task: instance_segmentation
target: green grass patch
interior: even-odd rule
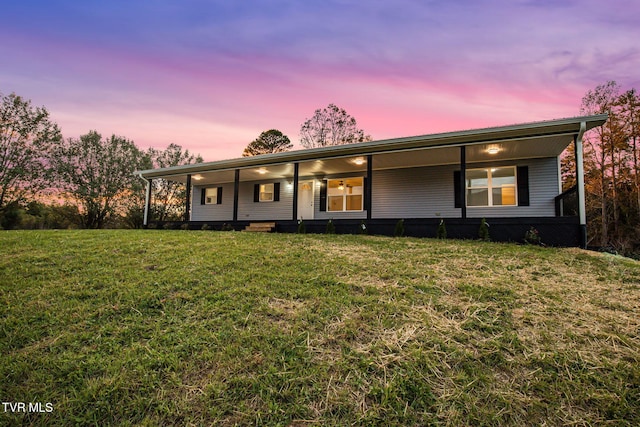
[[[363,236],[225,233],[197,231],[80,231],[0,231],[0,395],[3,402],[52,403],[53,412],[0,413],[0,425],[134,424],[161,425],[637,425],[640,420],[640,262],[574,249],[558,249],[481,242]]]

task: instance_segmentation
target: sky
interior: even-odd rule
[[[31,100],[34,106],[45,106],[66,138],[76,138],[94,129],[106,137],[115,134],[133,140],[140,148],[164,149],[172,142],[209,161],[240,157],[244,147],[267,129],[279,129],[299,148],[299,127],[319,109],[334,103],[356,118],[359,127],[375,140],[578,116],[582,97],[597,86],[613,79],[624,89],[640,89],[640,4],[637,0],[409,0],[381,1],[317,0],[230,1],[206,0],[24,0],[3,2],[0,15],[0,94],[14,93]]]

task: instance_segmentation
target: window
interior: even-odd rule
[[[259,187],[259,201],[262,202],[269,202],[274,201],[274,185],[275,184],[272,183],[268,184],[261,184]]]
[[[477,169],[472,169],[467,171],[466,176],[466,193],[467,206],[516,206],[516,171],[515,167],[497,167],[499,168]]]
[[[262,202],[278,202],[280,199],[280,182],[274,182],[276,183],[260,184],[254,184],[254,189],[253,200],[255,203]]]
[[[364,177],[358,177],[356,178],[333,179],[327,180],[327,211],[363,211],[363,189]]]
[[[223,187],[212,187],[208,188],[201,188],[201,194],[200,205],[213,205],[222,203],[222,193]]]

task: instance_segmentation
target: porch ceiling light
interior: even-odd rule
[[[489,154],[494,155],[500,152],[501,151],[501,147],[499,145],[495,144],[490,144],[492,145],[488,145],[486,151]]]
[[[199,174],[195,174],[197,175],[194,175],[191,177],[195,180],[202,180],[203,178],[203,176]]]
[[[263,174],[263,175],[267,173],[267,169],[263,167],[257,170],[258,173]]]
[[[365,163],[365,159],[361,157],[358,157],[353,160],[353,162],[354,164],[359,166],[364,164]]]

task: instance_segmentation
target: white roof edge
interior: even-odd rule
[[[449,145],[463,145],[502,139],[527,138],[574,132],[578,133],[581,123],[585,122],[587,130],[604,124],[608,118],[607,114],[593,115],[534,122],[503,126],[474,129],[381,140],[325,147],[298,150],[209,162],[138,171],[134,174],[146,177],[160,177],[164,175],[173,175],[236,168],[245,168],[280,163],[353,155],[363,155],[385,151],[402,150],[414,145],[425,148]]]

